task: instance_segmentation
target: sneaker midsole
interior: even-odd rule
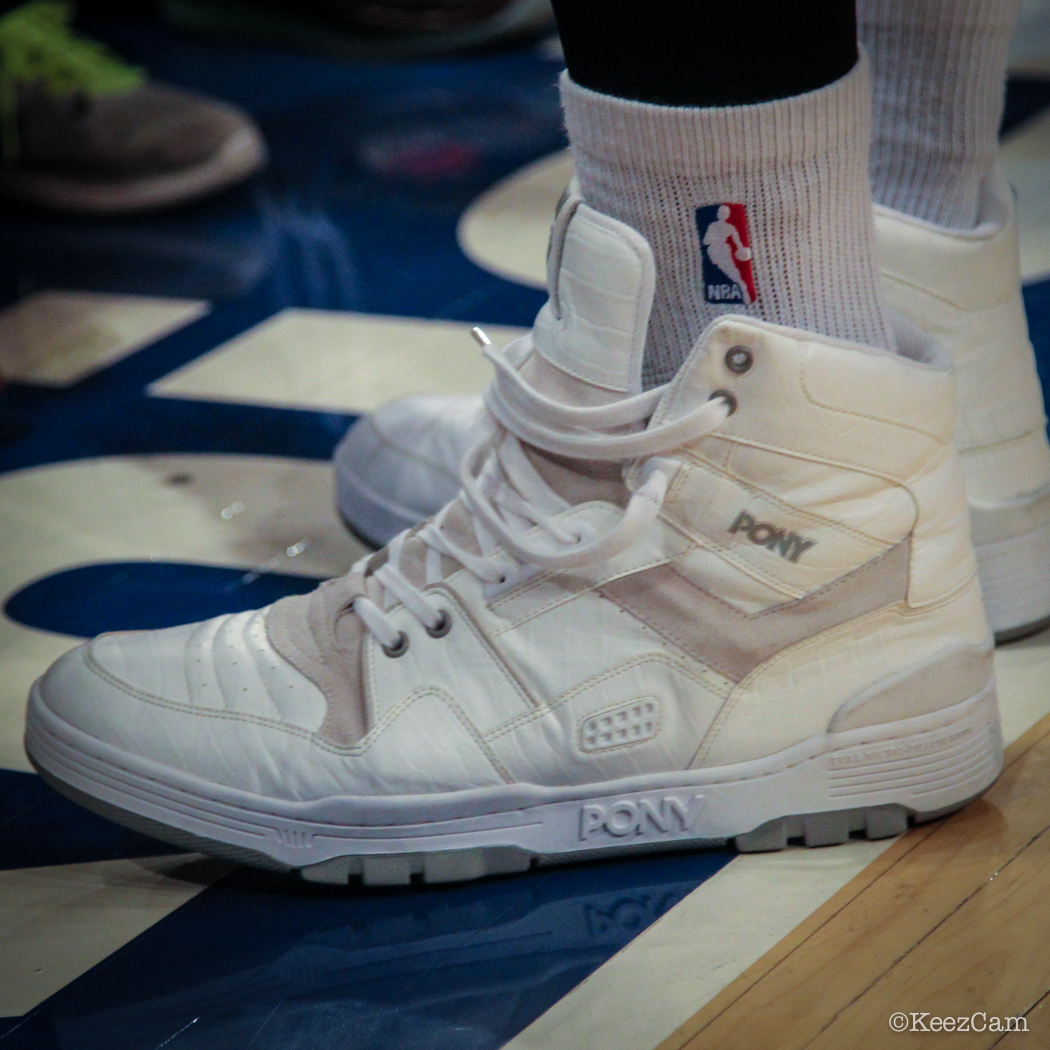
[[[36,764],[57,781],[113,807],[186,832],[265,855],[280,865],[300,868],[338,857],[430,852],[505,846],[541,855],[582,853],[612,847],[725,841],[782,816],[895,804],[921,815],[950,808],[988,788],[1002,768],[1002,745],[994,681],[968,700],[932,714],[808,740],[770,757],[723,767],[653,774],[616,781],[557,787],[523,784],[396,798],[342,796],[302,802],[275,799],[208,782],[98,741],[50,711],[34,685],[27,722],[26,749]]]

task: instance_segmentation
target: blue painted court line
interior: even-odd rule
[[[168,1044],[177,1050],[348,1050],[495,1050],[572,989],[590,973],[733,857],[727,850],[578,865],[452,887],[413,887],[400,890],[320,887],[244,869],[227,876],[29,1014],[1,1043],[6,1050],[148,1050]]]

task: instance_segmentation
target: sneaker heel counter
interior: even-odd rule
[[[993,649],[990,639],[980,645],[955,645],[911,667],[888,676],[846,701],[836,712],[828,726],[828,733],[840,733],[933,713],[970,699],[988,686],[994,676]]]
[[[877,207],[875,217],[884,291],[889,305],[946,347],[956,368],[958,397],[956,436],[971,501],[997,503],[1050,484],[1050,446],[1046,441],[1044,405],[1021,290],[1017,225],[1010,189],[1000,177],[986,187],[982,223],[970,232],[944,229]]]
[[[924,470],[907,484],[916,508],[916,520],[912,529],[907,603],[910,608],[917,609],[939,604],[973,584],[977,587],[977,563],[972,543],[969,512],[959,455],[951,444],[943,447],[927,464]],[[987,637],[988,631],[982,611],[979,638]]]

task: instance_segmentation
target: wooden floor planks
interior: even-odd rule
[[[1050,1045],[1050,798],[1050,715],[1010,746],[1003,775],[984,797],[948,819],[911,831],[659,1046],[658,1050],[859,1050],[942,1046],[966,1050],[996,1046],[1003,1050]],[[896,1010],[956,1018],[982,1011],[991,1017],[1027,1015],[1028,1035],[992,1032],[894,1033],[888,1019]]]

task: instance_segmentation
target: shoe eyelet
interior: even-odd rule
[[[383,645],[381,647],[386,655],[391,658],[397,658],[403,655],[408,651],[409,645],[409,638],[404,632],[400,632],[397,641],[394,645],[390,646]]]
[[[442,609],[438,623],[432,627],[426,627],[427,634],[433,638],[443,638],[450,632],[452,625],[452,619],[447,610]]]
[[[737,399],[730,391],[723,389],[713,391],[708,400],[713,400],[717,398],[721,398],[726,402],[728,409],[728,414],[731,415],[737,411],[738,405]]]
[[[736,374],[743,374],[750,370],[754,362],[754,355],[750,349],[740,344],[729,349],[725,355],[725,363],[728,370]]]

